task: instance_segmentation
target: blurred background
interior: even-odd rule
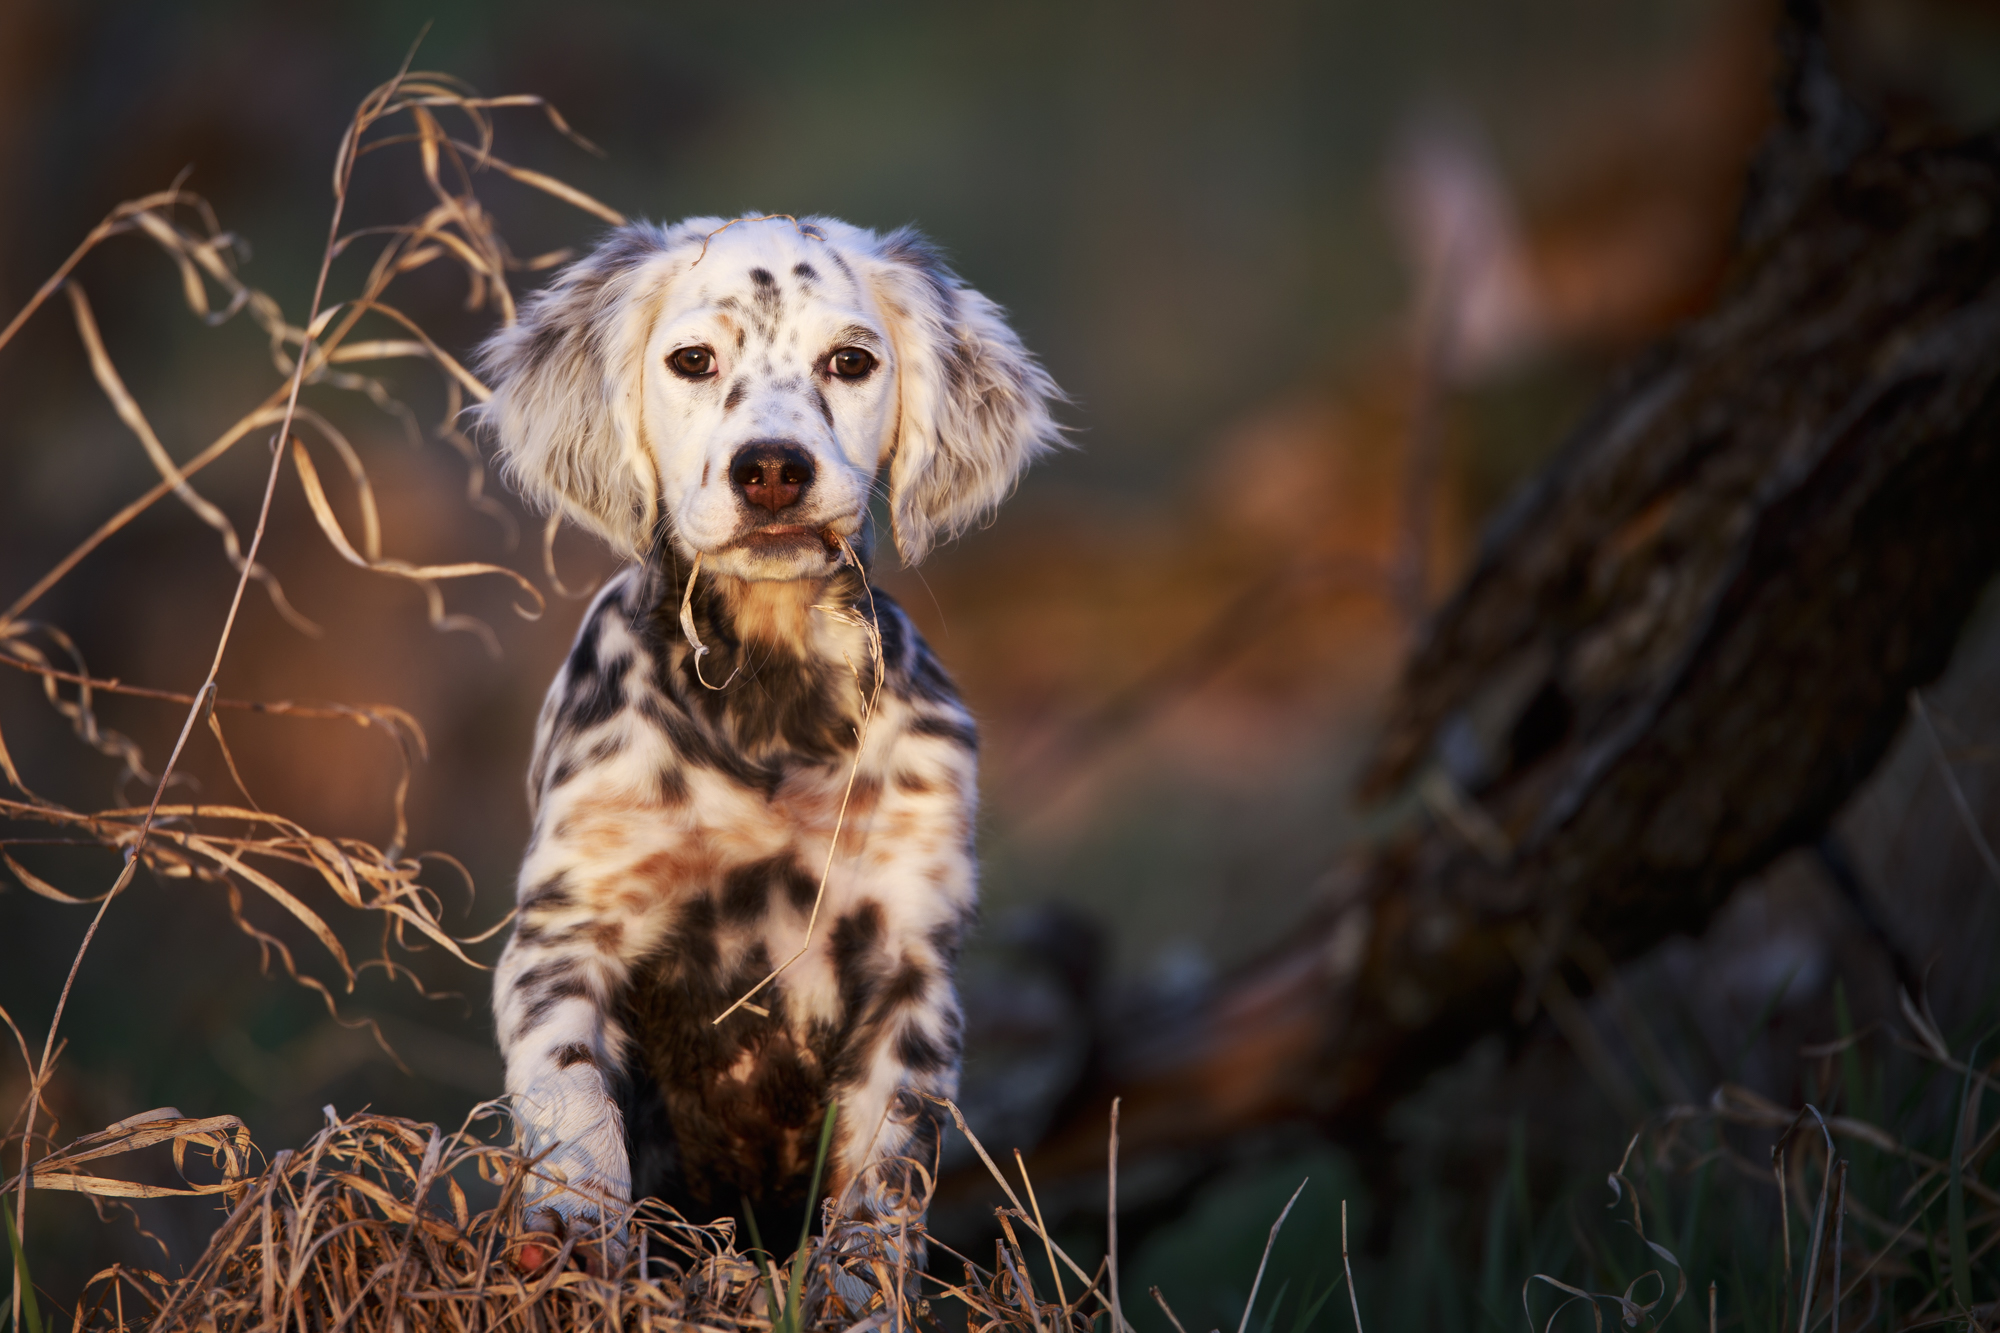
[[[333,151],[357,99],[391,73],[429,19],[417,65],[550,100],[603,154],[585,154],[528,111],[501,117],[499,151],[638,218],[780,210],[925,230],[1011,318],[1071,396],[1072,449],[1035,470],[992,527],[885,581],[923,627],[982,721],[985,929],[965,972],[975,1026],[967,1089],[994,1148],[1029,1147],[1052,1110],[1034,1091],[1095,1011],[1186,1001],[1302,919],[1331,868],[1380,821],[1346,790],[1413,632],[1463,567],[1483,519],[1541,462],[1622,363],[1711,298],[1723,276],[1746,168],[1769,118],[1775,6],[1742,0],[1415,0],[1351,3],[704,6],[630,3],[62,4],[4,0],[0,16],[0,315],[11,317],[111,205],[186,177],[251,249],[244,275],[300,318],[325,241]],[[1608,1034],[1596,1047],[1547,1023],[1523,1042],[1484,1045],[1399,1109],[1363,1161],[1305,1126],[1279,1126],[1135,1220],[1127,1287],[1162,1282],[1191,1329],[1235,1319],[1268,1224],[1301,1174],[1314,1177],[1275,1264],[1307,1281],[1349,1197],[1368,1274],[1445,1273],[1434,1285],[1363,1279],[1363,1296],[1415,1323],[1505,1308],[1578,1180],[1600,1182],[1638,1114],[1731,1075],[1782,1099],[1799,1091],[1798,1046],[1833,1034],[1835,990],[1862,1017],[1893,1010],[1893,975],[1812,868],[1787,861],[1744,890],[1701,940],[1679,940],[1621,972],[1628,1006],[1663,1015],[1666,1074],[1631,1053],[1603,996],[1584,1015]],[[432,950],[402,957],[422,985],[368,971],[340,1015],[375,1019],[402,1064],[260,958],[214,887],[141,878],[110,913],[78,976],[52,1099],[66,1137],[154,1106],[244,1117],[267,1152],[304,1141],[329,1105],[456,1122],[501,1086],[482,974]],[[498,579],[451,584],[447,601],[494,633],[434,632],[416,589],[346,566],[325,546],[291,477],[279,486],[267,561],[322,637],[298,634],[254,587],[219,684],[231,697],[385,703],[412,713],[430,740],[410,793],[410,847],[456,858],[430,876],[466,935],[503,917],[527,828],[522,783],[535,712],[582,608],[560,595],[531,623]],[[93,381],[65,306],[52,302],[0,355],[0,598],[11,599],[156,475]],[[235,579],[212,533],[171,503],[142,515],[33,607],[98,675],[184,693],[201,682]],[[1894,883],[1904,951],[1930,967],[1947,1024],[1991,1013],[2000,905],[1924,752],[1906,738],[1841,819],[1872,883]],[[185,459],[278,382],[255,327],[190,319],[173,268],[144,240],[123,239],[79,268],[111,354],[173,455]],[[413,561],[492,560],[545,584],[535,520],[495,483],[498,508],[466,502],[467,461],[433,435],[445,397],[416,363],[392,384],[416,422],[331,394],[319,405],[353,437],[376,483],[387,553]],[[1841,68],[1874,106],[1907,122],[1971,128],[2000,120],[2000,6],[1968,0],[1857,0],[1833,7]],[[326,832],[387,841],[397,760],[383,734],[332,721],[228,718],[243,783],[261,804]],[[0,680],[0,731],[30,787],[81,808],[145,799],[19,672]],[[0,1001],[37,1048],[89,916],[0,879]],[[1934,700],[1977,811],[2000,817],[2000,620],[1988,601]],[[39,1197],[30,1224],[40,1283],[60,1294],[111,1259],[164,1262],[129,1226],[99,1224],[85,1199]],[[497,177],[479,187],[517,254],[589,245],[603,224]],[[491,327],[455,279],[426,270],[401,304],[459,354]],[[351,222],[400,222],[426,205],[409,157],[363,163]],[[117,873],[112,854],[20,842],[13,855],[75,896],[99,893]],[[184,715],[174,704],[100,696],[98,717],[160,761]],[[248,445],[203,474],[199,488],[248,531],[267,461]],[[206,1205],[146,1205],[144,1221],[183,1260],[213,1223]],[[589,588],[613,567],[587,537],[565,531],[554,550],[565,583]],[[1491,1253],[1499,1180],[1521,1181],[1520,1252]],[[204,800],[237,799],[212,746],[182,765]],[[247,913],[330,979],[304,933],[256,902]],[[320,904],[362,955],[377,924]],[[0,1056],[0,1110],[21,1105],[25,1072]],[[1436,466],[1412,469],[1413,441],[1431,439]],[[1324,576],[1281,581],[1308,557]]]

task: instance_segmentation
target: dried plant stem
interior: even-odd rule
[[[1170,1322],[1177,1333],[1186,1333],[1185,1329],[1166,1301],[1159,1286],[1154,1285],[1149,1288],[1150,1293]]]
[[[1107,1265],[1114,1333],[1131,1329],[1122,1313],[1118,1271],[1119,1248],[1118,1241],[1117,1172],[1119,1152],[1119,1130],[1120,1098],[1113,1097],[1109,1114],[1109,1134],[1107,1168]]]
[[[957,1105],[948,1099],[933,1098],[952,1115],[954,1123],[1013,1206],[1016,1213],[1026,1219],[1027,1212],[1012,1187],[975,1134],[970,1129]],[[1079,1297],[1079,1303],[1088,1295],[1096,1295],[1107,1313],[1111,1308],[1110,1301],[1097,1288],[1097,1281],[1059,1246],[1055,1244],[1049,1232],[1037,1223],[1036,1233],[1085,1285],[1085,1290]]]
[[[1053,1244],[1048,1240],[1046,1227],[1032,1183],[1020,1151],[1017,1147],[1014,1153],[1023,1183],[1034,1211],[1034,1219],[1037,1231],[1043,1239],[1058,1301],[1064,1312],[1065,1330],[1069,1319],[1069,1309],[1061,1277],[1061,1270],[1056,1261]]]
[[[1279,1233],[1290,1212],[1309,1181],[1309,1177],[1302,1180],[1271,1227],[1239,1324],[1238,1333],[1247,1333],[1248,1325],[1268,1262]],[[1343,1235],[1343,1258],[1345,1258],[1345,1239]]]
[[[19,616],[65,577],[91,552],[144,511],[173,491],[176,482],[172,478],[162,480],[114,515],[20,595],[0,616],[0,635],[17,625]],[[248,414],[187,464],[178,468],[178,476],[184,481],[221,457],[251,430],[282,420],[277,404],[281,395],[275,392],[264,404]]]
[[[4,348],[27,320],[64,284],[81,260],[106,239],[130,228],[135,216],[163,206],[170,206],[181,198],[177,184],[167,190],[122,203],[103,219],[72,252],[0,332],[0,348]]]

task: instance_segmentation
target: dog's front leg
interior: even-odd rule
[[[523,1190],[525,1227],[599,1246],[606,1267],[615,1269],[624,1251],[619,1219],[630,1197],[630,1172],[623,1123],[608,1080],[618,1042],[608,1017],[610,1002],[624,982],[623,964],[590,937],[560,924],[560,911],[539,907],[531,893],[495,975],[495,1012],[514,1113],[530,1158],[545,1154]],[[524,1256],[524,1265],[538,1268],[537,1256]]]

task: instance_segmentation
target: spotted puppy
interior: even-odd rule
[[[962,1026],[951,970],[975,906],[975,727],[953,686],[902,610],[867,582],[871,495],[883,481],[896,544],[907,563],[990,512],[1031,460],[1057,441],[1049,408],[1059,391],[986,297],[968,288],[909,230],[880,235],[831,220],[698,218],[673,226],[627,225],[563,273],[482,350],[494,397],[482,411],[514,483],[635,558],[596,598],[541,711],[528,787],[535,824],[518,885],[519,918],[497,970],[494,1004],[508,1087],[530,1153],[549,1153],[525,1200],[530,1227],[581,1236],[635,1197],[658,1196],[698,1220],[752,1210],[795,1227],[803,1210],[825,1106],[839,1106],[825,1192],[865,1219],[915,1221],[910,1161],[929,1159],[938,1129],[929,1095],[955,1092]],[[713,1020],[803,947],[805,953],[719,1025]]]

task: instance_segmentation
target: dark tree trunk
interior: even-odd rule
[[[1478,1036],[1528,1018],[1552,971],[1591,945],[1616,960],[1703,925],[1736,884],[1790,848],[1810,842],[1886,751],[1913,688],[1937,676],[2000,551],[2000,140],[1887,148],[1826,74],[1810,29],[1794,27],[1785,116],[1754,176],[1736,277],[1718,307],[1652,352],[1608,395],[1539,478],[1491,527],[1475,564],[1409,660],[1363,791],[1377,797],[1416,786],[1437,814],[1418,831],[1363,855],[1307,930],[1228,980],[1200,1013],[1106,1035],[1092,1076],[1030,1165],[1038,1174],[1102,1168],[1106,1103],[1121,1095],[1125,1151],[1199,1147],[1276,1118],[1362,1123]]]

